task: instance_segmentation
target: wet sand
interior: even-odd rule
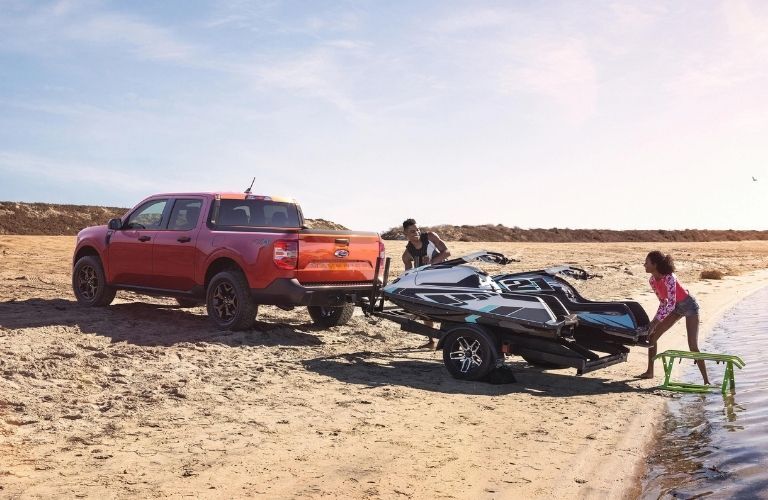
[[[440,353],[417,348],[425,338],[399,332],[397,326],[356,315],[348,325],[325,331],[314,329],[305,311],[262,307],[254,330],[234,333],[216,330],[206,319],[204,308],[181,309],[173,301],[120,292],[110,308],[86,309],[75,304],[69,285],[73,237],[0,237],[0,497],[160,497],[173,496],[289,498],[293,497],[414,498],[614,497],[631,495],[650,439],[664,409],[665,396],[651,389],[662,379],[660,365],[653,381],[632,378],[645,369],[646,350],[634,347],[628,362],[577,377],[572,370],[541,371],[512,357],[518,383],[499,385],[455,381],[444,370]],[[676,254],[680,277],[701,303],[704,335],[723,310],[751,291],[768,283],[768,242],[682,244],[449,244],[455,256],[483,247],[522,258],[507,271],[541,268],[560,263],[575,263],[603,276],[577,286],[591,299],[636,299],[653,315],[656,305],[641,264],[647,251],[657,247]],[[659,349],[685,348],[685,328],[681,322],[662,338]],[[703,269],[717,269],[730,274],[721,282],[697,279]],[[398,273],[403,242],[386,242]]]

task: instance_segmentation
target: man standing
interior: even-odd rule
[[[416,267],[443,262],[450,256],[450,252],[445,244],[435,232],[428,232],[422,233],[414,219],[410,218],[403,222],[403,230],[408,242],[402,257],[403,262],[406,270]],[[430,336],[428,342],[421,347],[434,348],[435,344],[433,337]],[[434,327],[434,322],[428,321],[424,324],[430,327]]]

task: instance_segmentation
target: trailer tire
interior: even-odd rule
[[[355,304],[347,303],[341,306],[331,306],[327,307],[321,306],[307,306],[308,312],[312,320],[315,325],[324,329],[336,326],[345,325],[351,318],[354,312]]]
[[[474,325],[462,325],[453,328],[447,332],[443,345],[443,360],[446,367],[453,377],[457,379],[473,381],[484,378],[496,365],[499,358],[499,353],[494,336],[481,327]]]

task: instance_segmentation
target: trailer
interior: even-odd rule
[[[468,264],[478,261],[505,264],[513,261],[498,253],[481,251],[438,264],[423,266],[409,270],[389,281],[390,258],[378,259],[374,275],[382,278],[375,282],[369,296],[362,298],[359,304],[366,315],[398,323],[402,331],[438,338],[437,348],[442,350],[444,364],[454,378],[466,380],[479,380],[504,363],[506,357],[519,356],[533,366],[545,368],[576,368],[576,374],[580,375],[627,360],[630,345],[647,346],[648,317],[642,307],[634,301],[599,302],[586,299],[564,278],[589,279],[595,277],[582,269],[569,266],[558,266],[542,270],[492,276]],[[425,322],[438,326],[430,327]]]

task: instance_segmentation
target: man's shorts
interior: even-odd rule
[[[695,316],[699,314],[699,305],[693,296],[689,294],[685,299],[677,303],[673,311],[675,313],[681,316]]]

